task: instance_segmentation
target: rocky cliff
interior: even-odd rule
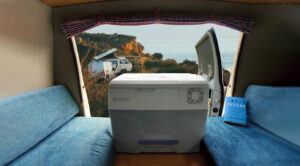
[[[79,35],[76,38],[77,45],[80,58],[82,59],[86,58],[85,64],[88,64],[93,57],[102,53],[110,49],[115,48],[117,49],[116,55],[119,56],[142,56],[144,55],[143,50],[144,52],[144,48],[142,44],[136,41],[136,37],[127,35],[117,34],[105,34],[101,33],[95,34],[83,33]]]

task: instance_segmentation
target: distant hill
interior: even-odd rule
[[[117,34],[107,34],[101,33],[93,34],[87,33],[83,33],[76,37],[79,38],[87,42],[96,44],[99,48],[105,49],[116,48],[121,48],[126,44],[132,41],[135,41],[136,37],[127,35]]]

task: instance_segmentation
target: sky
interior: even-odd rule
[[[106,25],[102,25],[91,29],[85,32],[90,33],[98,33],[113,34],[115,33],[127,35],[136,36],[136,40],[141,43],[144,47],[144,52],[152,54],[157,52],[162,53],[165,59],[170,58],[175,59],[180,62],[186,59],[197,61],[197,54],[195,48],[196,44],[201,38],[209,29],[214,28],[216,33],[221,54],[222,61],[223,67],[227,68],[231,66],[232,61],[233,57],[236,53],[239,44],[240,32],[229,28],[213,24],[191,25],[173,25],[153,24],[150,25],[130,26]]]

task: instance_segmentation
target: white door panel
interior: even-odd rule
[[[200,40],[196,45],[196,49],[198,56],[198,74],[201,75],[209,81],[211,94],[210,92],[210,109],[209,107],[210,116],[217,116],[221,115],[222,106],[224,98],[224,89],[222,77],[222,69],[220,53],[215,33],[213,29],[210,29]]]

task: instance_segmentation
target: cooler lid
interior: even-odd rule
[[[127,73],[119,76],[114,79],[109,83],[112,84],[180,84],[203,83],[207,83],[206,79],[205,79],[201,76],[196,74],[184,73]]]

